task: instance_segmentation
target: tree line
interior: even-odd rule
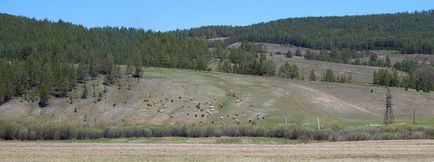
[[[262,42],[286,44],[321,50],[331,50],[335,48],[340,49],[365,50],[385,49],[394,50],[409,54],[418,53],[432,54],[434,51],[434,32],[432,29],[434,26],[434,10],[424,11],[406,12],[391,14],[381,14],[354,16],[307,17],[303,18],[295,18],[281,19],[273,21],[245,26],[206,26],[189,30],[173,31],[179,35],[184,35],[194,37],[210,38],[221,37],[229,37],[228,41],[233,42],[243,41],[256,42]]]
[[[387,55],[385,59],[382,59],[378,57],[378,55],[372,52],[368,51],[358,51],[347,49],[334,49],[330,51],[322,50],[318,53],[313,52],[310,50],[306,50],[304,57],[307,60],[315,60],[329,62],[348,64],[359,65],[369,66],[386,67],[391,67],[392,65],[389,55]]]

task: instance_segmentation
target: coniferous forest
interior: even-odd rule
[[[177,35],[173,33],[168,33],[145,31],[141,29],[109,27],[97,28],[90,28],[65,22],[61,20],[56,22],[45,20],[38,20],[5,14],[0,14],[0,84],[0,104],[4,103],[16,96],[23,96],[29,100],[38,102],[40,107],[48,106],[49,97],[66,97],[71,90],[79,83],[84,83],[101,75],[105,75],[104,85],[114,84],[120,76],[120,65],[125,65],[128,69],[135,68],[135,77],[141,77],[140,69],[144,66],[178,68],[200,70],[209,70],[208,65],[211,59],[223,60],[220,63],[230,60],[231,70],[227,72],[256,75],[273,75],[275,74],[265,70],[267,64],[269,69],[275,68],[271,61],[257,55],[246,49],[226,49],[223,43],[209,43],[203,39]]]
[[[46,106],[50,96],[63,97],[79,82],[84,82],[101,74],[108,75],[108,84],[118,77],[119,65],[126,65],[138,67],[147,66],[181,68],[203,70],[207,69],[209,51],[206,42],[196,39],[182,37],[169,33],[162,33],[130,28],[114,28],[110,27],[98,28],[87,28],[62,21],[52,22],[47,20],[39,21],[32,19],[4,14],[0,14],[0,104],[7,101],[15,96],[28,95],[30,99],[37,98],[41,107]]]
[[[260,23],[247,26],[207,26],[191,30],[177,31],[180,35],[209,38],[222,37],[229,37],[229,41],[234,42],[241,41],[262,42],[286,44],[309,48],[329,50],[336,49],[370,50],[379,49],[385,49],[398,50],[402,53],[406,53],[410,54],[419,53],[430,54],[434,53],[434,32],[432,29],[434,25],[434,10],[424,11],[408,12],[392,14],[382,14],[358,16],[343,16],[292,18],[278,20],[264,23]]]

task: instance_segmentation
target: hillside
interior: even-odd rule
[[[180,33],[163,33],[131,28],[86,28],[59,20],[58,22],[42,21],[5,14],[1,14],[0,43],[0,113],[1,119],[18,120],[18,123],[68,123],[88,126],[104,124],[111,125],[121,124],[174,125],[183,124],[260,125],[273,126],[284,122],[313,125],[315,116],[319,116],[325,125],[356,125],[381,123],[384,106],[385,89],[381,87],[369,87],[364,85],[372,81],[373,72],[381,68],[375,67],[306,60],[297,56],[289,59],[277,54],[271,55],[258,55],[255,46],[237,44],[233,44],[234,48],[226,48],[225,38],[220,38],[209,41],[177,35]],[[409,122],[413,108],[420,112],[417,116],[419,121],[429,123],[432,119],[433,110],[429,107],[433,102],[432,94],[418,93],[411,89],[405,92],[403,88],[393,88],[397,121]],[[353,84],[343,84],[305,81],[313,68],[318,78],[329,68],[340,74],[351,75]],[[304,54],[308,48],[267,43],[258,43],[265,46],[268,53],[282,53],[289,50],[294,52],[298,47]],[[280,76],[277,68],[287,62],[298,65]],[[414,83],[419,88],[425,73],[416,73],[408,83]],[[289,76],[294,70],[301,76],[293,77]],[[433,89],[432,85],[424,84],[428,91]],[[88,92],[83,96],[84,86]],[[420,15],[415,13],[401,15]],[[185,70],[181,69],[193,69],[199,71]],[[224,70],[226,73],[215,72]]]
[[[434,11],[426,11],[407,13],[383,14],[352,16],[310,17],[281,19],[273,21],[254,24],[246,26],[207,26],[190,30],[183,31],[177,34],[198,37],[212,38],[219,37],[229,37],[230,42],[246,41],[255,42],[261,42],[285,44],[289,44],[302,47],[318,49],[347,48],[361,50],[383,50],[387,49],[394,50],[398,50],[402,53],[409,53],[407,54],[419,53],[432,54],[434,51],[434,36]]]
[[[171,125],[184,123],[210,125],[236,125],[238,121],[242,125],[254,124],[271,126],[287,122],[308,125],[314,125],[316,116],[320,117],[322,124],[327,125],[352,125],[381,124],[383,119],[385,96],[385,88],[333,83],[314,82],[295,80],[285,80],[272,78],[210,72],[198,72],[190,70],[155,68],[144,68],[143,78],[139,80],[123,76],[120,85],[107,86],[101,102],[96,101],[96,97],[89,95],[88,99],[78,99],[82,92],[82,84],[70,94],[74,97],[71,105],[69,98],[50,98],[50,105],[42,109],[38,107],[36,103],[28,102],[18,98],[0,106],[0,115],[2,119],[11,119],[26,123],[53,123],[64,122],[83,125],[117,124]],[[431,107],[434,103],[433,94],[418,93],[413,90],[405,91],[401,88],[392,88],[394,114],[397,123],[409,123],[412,118],[413,109],[416,109],[417,122],[421,124],[431,122],[434,111]],[[89,94],[101,92],[105,89],[101,79],[87,83]],[[372,87],[374,93],[369,93]],[[91,87],[95,84],[95,90]]]

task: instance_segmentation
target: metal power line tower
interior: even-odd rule
[[[392,104],[391,99],[392,97],[389,87],[387,87],[386,102],[386,108],[384,116],[384,125],[386,126],[392,124],[394,124],[394,118],[392,110]]]

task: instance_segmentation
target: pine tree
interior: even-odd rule
[[[389,67],[390,69],[391,65],[391,61],[389,55],[387,55],[386,58],[385,64],[384,62],[385,67]]]
[[[299,48],[298,47],[295,53],[295,56],[300,56],[301,58],[302,54]]]
[[[223,63],[223,67],[221,68],[223,68],[223,72],[228,73],[232,72],[232,69],[231,64],[229,60],[225,60]]]
[[[98,96],[97,101],[98,102],[102,101],[103,95],[103,93],[99,92]]]
[[[87,87],[85,83],[83,86],[83,90],[81,98],[83,99],[87,99],[88,93]]]
[[[78,64],[77,71],[77,81],[80,83],[84,83],[88,77],[89,75],[89,70],[87,66],[88,65],[82,64]]]
[[[291,55],[293,55],[291,51],[292,50],[288,50],[288,51],[285,55],[286,58],[292,58],[293,56]]]
[[[309,81],[316,81],[317,80],[314,69],[312,69],[310,73]]]
[[[135,72],[133,76],[133,77],[138,78],[142,77],[142,72],[143,74],[142,67],[140,65],[136,65],[135,68]]]
[[[129,76],[130,75],[132,75],[134,71],[134,67],[129,64],[128,64],[126,68],[126,70],[125,74]]]
[[[272,60],[266,60],[264,64],[265,70],[266,71],[265,74],[267,76],[274,76],[276,72],[276,68]]]
[[[327,69],[325,75],[323,77],[322,81],[327,82],[336,82],[337,79],[336,78],[335,72],[331,69]]]
[[[399,76],[398,70],[395,69],[393,72],[393,78],[392,76],[391,86],[393,86],[397,87],[401,86],[401,81],[399,80],[401,80]]]
[[[40,87],[38,91],[39,91],[39,100],[38,105],[42,108],[43,108],[49,105],[50,90],[50,86],[49,85],[45,83],[46,84],[44,84]]]

